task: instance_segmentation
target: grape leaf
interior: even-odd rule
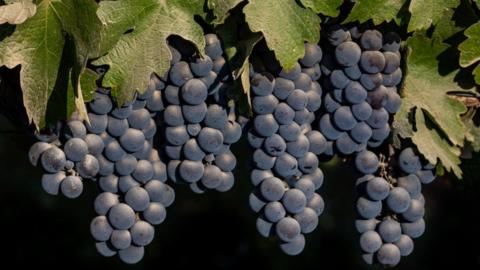
[[[0,24],[8,23],[11,24],[20,24],[24,22],[29,18],[33,16],[36,12],[36,5],[30,0],[21,0],[17,1],[8,2],[7,5],[0,6]]]
[[[461,162],[459,157],[461,153],[460,148],[453,146],[438,133],[436,129],[428,129],[424,112],[416,110],[415,114],[415,118],[417,130],[413,133],[412,140],[413,142],[418,148],[422,154],[430,163],[435,164],[440,160],[443,166],[449,171],[453,172],[458,178],[462,178],[462,172],[459,166]]]
[[[98,5],[95,1],[87,0],[63,0],[60,2],[53,3],[55,9],[61,20],[64,29],[68,34],[72,36],[75,46],[75,63],[70,78],[74,88],[76,109],[80,117],[88,120],[87,111],[84,103],[90,101],[92,96],[91,81],[95,82],[96,76],[94,77],[86,71],[86,65],[89,58],[98,58],[107,52],[118,40],[123,35],[125,20],[115,24],[111,24],[106,28],[97,16]],[[88,82],[87,92],[83,92],[82,82]]]
[[[355,0],[354,6],[350,13],[345,22],[351,22],[358,21],[362,23],[372,19],[374,24],[378,25],[384,22],[387,22],[398,19],[398,14],[400,10],[406,1],[407,0]]]
[[[318,43],[320,36],[320,19],[312,10],[303,8],[297,4],[294,0],[251,0],[244,8],[246,20],[251,30],[255,32],[262,32],[268,46],[274,52],[282,67],[289,69],[293,68],[297,61],[304,56],[304,41]]]
[[[457,7],[461,2],[458,0],[411,0],[409,7],[409,9],[411,16],[408,27],[408,31],[410,32],[421,29],[426,29],[430,27],[430,25],[435,24],[439,21],[446,18],[443,17],[445,10]]]
[[[252,114],[251,106],[250,86],[249,71],[249,58],[256,44],[262,39],[262,35],[259,33],[252,33],[244,23],[244,14],[240,13],[236,13],[227,18],[224,24],[218,26],[216,31],[221,38],[223,42],[224,49],[227,60],[234,79],[236,88],[241,88],[241,95],[238,100],[240,113]],[[243,27],[247,29],[238,29]]]
[[[319,13],[327,16],[334,17],[338,16],[340,11],[339,9],[343,2],[343,0],[301,0],[301,3],[306,7],[312,9],[315,13]]]
[[[213,12],[215,19],[211,22],[215,25],[224,23],[225,19],[228,17],[229,11],[240,3],[244,1],[242,0],[208,0],[207,4],[209,9],[214,11]]]
[[[464,33],[467,38],[463,43],[461,43],[458,47],[460,51],[460,65],[463,67],[467,67],[474,64],[480,60],[480,22],[470,26],[470,27],[466,29]],[[480,66],[477,66],[473,71],[477,84],[480,84]]]
[[[449,47],[440,40],[433,40],[426,37],[425,32],[416,32],[407,41],[410,50],[407,59],[407,72],[402,93],[403,97],[401,110],[395,117],[394,129],[404,128],[395,132],[404,138],[411,137],[421,153],[425,155],[430,162],[435,163],[438,157],[447,170],[452,171],[458,176],[460,170],[458,163],[457,147],[463,146],[464,139],[471,136],[461,119],[461,115],[466,111],[466,107],[460,102],[448,96],[447,92],[459,89],[454,80],[455,74],[440,75],[438,69],[438,56]],[[427,128],[423,114],[433,123],[433,128]],[[444,136],[446,140],[440,139],[440,135]],[[415,125],[410,123],[416,121]]]
[[[112,88],[112,94],[117,98],[118,102],[122,103],[133,98],[135,91],[144,92],[153,71],[160,76],[167,71],[170,65],[171,54],[167,45],[166,38],[171,35],[178,35],[185,39],[192,41],[199,49],[203,53],[205,43],[202,29],[194,19],[195,14],[203,16],[203,1],[199,0],[192,1],[176,0],[125,0],[123,1],[102,1],[98,13],[99,18],[105,25],[116,24],[120,21],[124,20],[123,26],[127,26],[131,22],[133,31],[123,35],[110,52],[93,63],[97,65],[109,65],[110,67],[103,80],[103,86]]]
[[[16,27],[15,32],[10,36],[5,38],[0,44],[0,66],[4,65],[10,69],[21,64],[20,80],[25,108],[30,121],[42,128],[45,124],[46,105],[54,87],[61,58],[64,41],[61,29],[61,24],[54,11],[52,4],[55,0],[43,1],[37,6],[37,13],[32,17]]]

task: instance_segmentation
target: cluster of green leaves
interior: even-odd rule
[[[146,87],[152,72],[162,76],[168,69],[171,56],[166,39],[171,35],[177,35],[194,43],[202,55],[204,44],[203,33],[213,31],[221,36],[233,75],[241,89],[241,97],[249,102],[248,62],[254,47],[262,38],[284,68],[289,69],[304,55],[304,42],[320,42],[321,25],[333,23],[366,23],[379,26],[392,25],[406,38],[405,76],[401,91],[404,101],[401,110],[395,117],[394,141],[398,147],[401,138],[410,138],[427,160],[461,177],[460,162],[461,151],[467,142],[480,151],[480,131],[473,123],[470,103],[449,94],[453,91],[476,98],[476,92],[459,85],[459,73],[473,71],[476,84],[480,84],[480,29],[478,0],[252,0],[128,0],[106,1],[82,0],[7,0],[0,8],[0,28],[3,39],[0,43],[0,66],[11,68],[21,65],[20,77],[25,109],[31,121],[40,128],[50,121],[66,118],[75,109],[85,116],[85,102],[90,99],[97,76],[86,65],[108,65],[108,71],[101,80],[102,86],[110,88],[118,103],[131,99],[136,91],[142,92]],[[8,25],[16,25],[12,34],[3,34]],[[64,105],[64,110],[52,109],[59,104]],[[459,11],[466,12],[471,16],[458,16]],[[469,17],[460,23],[455,17]],[[442,69],[442,65],[448,65],[449,69]]]

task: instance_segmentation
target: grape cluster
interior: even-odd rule
[[[253,95],[252,106],[254,114],[252,126],[247,135],[249,143],[254,150],[253,155],[253,169],[251,173],[251,180],[256,189],[250,194],[249,201],[252,210],[260,214],[257,220],[257,229],[262,236],[267,237],[275,235],[281,240],[280,248],[288,255],[296,255],[303,251],[305,244],[304,234],[310,233],[317,227],[319,215],[323,212],[324,204],[322,197],[315,192],[323,185],[323,172],[318,168],[319,162],[317,155],[321,154],[326,147],[326,140],[319,131],[312,130],[311,125],[315,118],[315,113],[321,105],[322,89],[316,81],[321,76],[319,64],[322,57],[322,49],[315,44],[305,43],[305,55],[292,70],[276,70],[256,72],[255,67],[250,75],[251,91]],[[265,66],[276,67],[267,56],[265,60]]]
[[[157,127],[154,117],[158,112],[163,110],[162,92],[165,85],[158,77],[152,76],[148,88],[143,94],[138,94],[135,100],[117,107],[108,90],[100,89],[95,92],[92,101],[87,104],[89,121],[83,122],[74,117],[58,129],[56,138],[52,143],[38,142],[31,147],[29,157],[33,165],[40,163],[46,172],[42,178],[42,186],[47,193],[57,195],[60,191],[68,198],[78,197],[83,189],[82,179],[89,178],[97,182],[102,193],[97,196],[94,203],[95,210],[98,215],[91,223],[91,232],[96,242],[97,251],[104,256],[112,256],[118,253],[121,260],[127,263],[137,263],[143,256],[143,247],[152,241],[154,233],[153,225],[161,224],[167,215],[165,209],[174,201],[174,190],[164,182],[168,179],[166,165],[160,159],[158,153],[152,146]],[[45,136],[40,138],[52,139],[52,136]]]
[[[206,45],[205,49],[206,55],[200,56],[193,50],[189,50],[185,41],[178,42],[170,48],[173,56],[172,65],[167,75],[168,82],[164,92],[164,99],[165,109],[163,113],[163,119],[165,127],[163,134],[165,142],[164,149],[169,161],[167,166],[168,176],[173,182],[188,183],[193,192],[202,193],[208,189],[213,189],[223,192],[231,189],[234,183],[234,177],[232,172],[236,166],[236,157],[230,150],[230,145],[238,141],[242,133],[242,128],[236,120],[235,106],[228,106],[227,93],[230,78],[220,41],[216,35],[208,33],[205,37]]]
[[[360,246],[363,252],[363,259],[369,264],[378,263],[388,266],[398,265],[402,256],[408,256],[412,252],[414,247],[413,238],[419,238],[425,231],[425,222],[423,218],[425,213],[425,200],[421,192],[422,184],[428,184],[436,178],[432,170],[433,166],[429,164],[422,166],[419,156],[417,156],[412,148],[404,148],[396,159],[385,160],[383,155],[378,156],[374,153],[366,150],[357,154],[355,160],[355,166],[364,176],[356,180],[356,186],[359,196],[356,207],[359,217],[355,223],[356,228],[360,235]]]
[[[104,256],[112,256],[118,253],[119,258],[126,263],[136,263],[142,259],[144,252],[144,247],[152,241],[154,236],[154,226],[162,223],[166,216],[166,208],[172,204],[175,197],[174,191],[166,182],[168,178],[166,165],[161,161],[157,150],[152,148],[157,128],[154,118],[158,112],[163,110],[162,92],[165,86],[163,81],[152,74],[148,89],[143,94],[139,94],[134,101],[106,112],[107,122],[106,128],[98,130],[105,144],[105,149],[102,154],[97,157],[100,162],[98,185],[102,192],[95,199],[94,208],[98,216],[93,219],[90,226],[91,234],[97,242],[96,247],[98,252]],[[97,96],[90,105],[92,109],[97,102],[105,102],[112,99],[107,96]]]
[[[347,29],[336,26],[328,32],[328,40],[325,46],[326,54],[321,63],[321,70],[324,76],[322,84],[325,90],[325,95],[323,101],[323,112],[319,118],[318,128],[328,140],[328,147],[324,154],[331,155],[338,153],[347,155],[362,151],[368,147],[374,148],[380,146],[390,133],[389,115],[397,112],[401,104],[401,99],[397,91],[397,85],[401,82],[402,72],[400,67],[401,55],[399,51],[400,47],[400,37],[394,33],[389,33],[382,35],[378,30],[367,30],[362,33],[357,27]]]

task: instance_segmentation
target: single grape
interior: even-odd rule
[[[89,104],[89,108],[95,113],[101,115],[109,113],[112,109],[113,105],[110,97],[107,95],[96,92],[93,96],[92,100]]]
[[[260,190],[261,194],[266,200],[271,201],[276,201],[280,200],[283,196],[285,192],[285,189],[284,184],[280,179],[273,177],[269,177],[271,178],[264,179],[260,186]]]
[[[111,257],[115,255],[116,255],[117,252],[111,248],[109,246],[106,242],[96,242],[95,245],[97,252],[101,254],[102,256],[107,257]]]
[[[204,127],[200,132],[197,138],[197,141],[200,147],[207,152],[211,153],[219,150],[223,143],[223,137],[222,133],[218,130],[213,128],[205,127]]]
[[[310,67],[321,61],[323,53],[322,54],[322,49],[318,45],[306,42],[304,45],[305,52],[304,56],[300,61],[300,62],[303,66]]]
[[[275,162],[274,168],[276,173],[282,177],[288,177],[293,176],[296,172],[298,168],[298,163],[296,158],[291,155],[287,153],[284,153],[284,154],[278,157]]]
[[[299,235],[300,235],[301,231],[300,225],[294,218],[288,217],[284,217],[277,223],[275,227],[277,236],[282,240],[288,242],[292,241],[293,239]]]
[[[301,190],[293,188],[286,191],[282,199],[282,202],[286,210],[290,213],[296,214],[302,212],[305,208],[307,201],[307,200],[304,194]]]
[[[361,68],[365,71],[372,74],[373,73],[378,73],[382,71],[384,69],[385,65],[385,58],[383,54],[381,52],[377,51],[364,51],[361,56],[360,63]]]
[[[88,131],[95,134],[99,134],[105,131],[107,127],[108,121],[108,117],[106,114],[100,115],[92,113],[88,113],[88,116],[89,122],[86,122],[85,124]]]
[[[107,216],[97,216],[91,221],[90,226],[90,230],[91,234],[96,241],[105,241],[109,240],[111,235],[113,231],[113,229],[110,225],[106,217]]]
[[[357,219],[355,222],[355,227],[357,231],[357,232],[362,234],[368,231],[374,231],[380,221],[376,219]]]
[[[381,49],[382,47],[382,43],[383,39],[382,35],[379,31],[375,30],[366,30],[362,35],[360,39],[360,43],[363,49],[369,51],[376,51]]]
[[[301,67],[299,63],[295,63],[293,67],[292,68],[288,70],[284,68],[283,67],[279,74],[280,77],[283,78],[294,81],[295,80],[300,76],[301,71]]]
[[[115,249],[121,250],[125,249],[129,247],[132,241],[132,237],[129,231],[127,230],[114,230],[111,235],[110,242]]]
[[[355,81],[351,81],[346,87],[344,93],[346,100],[352,104],[356,104],[360,103],[366,99],[367,95],[367,91],[363,88],[361,84]]]
[[[282,78],[276,78],[275,83],[273,90],[273,93],[278,99],[283,100],[287,99],[290,94],[295,90],[295,85],[293,81],[288,79]]]
[[[400,238],[402,232],[401,228],[400,223],[392,219],[384,219],[378,226],[378,232],[384,242],[388,243],[392,243],[398,241]]]
[[[414,173],[420,170],[421,170],[421,165],[419,157],[415,154],[412,148],[405,148],[400,154],[398,158],[399,165],[402,170],[407,173]]]
[[[401,254],[401,256],[407,256],[411,254],[413,252],[414,246],[413,240],[408,236],[403,234],[404,235],[401,235],[400,239],[394,243],[399,249]]]
[[[272,75],[268,73],[255,73],[255,74],[251,79],[250,81],[252,90],[255,94],[256,95],[261,96],[265,96],[270,94],[273,92],[273,88],[275,83],[275,81]]]
[[[65,165],[66,161],[66,157],[64,152],[60,149],[57,147],[51,147],[49,148],[44,150],[42,154],[41,155],[41,163],[44,170],[50,173],[55,173],[63,169]]]
[[[76,198],[80,196],[83,190],[83,184],[80,178],[81,177],[73,176],[67,176],[61,183],[61,188],[62,194],[66,197],[71,199]]]
[[[424,205],[421,201],[412,199],[409,207],[402,215],[405,220],[412,222],[422,219],[425,213],[425,209]]]
[[[323,214],[324,207],[325,207],[323,198],[319,195],[316,192],[307,202],[307,207],[311,208],[312,209],[316,212],[317,216],[321,215],[322,212]]]
[[[411,198],[407,190],[401,187],[395,187],[391,190],[386,202],[388,206],[393,212],[397,213],[401,213],[405,212],[408,208],[410,204]]]
[[[147,182],[144,187],[147,192],[149,197],[152,202],[158,202],[162,204],[162,205],[166,207],[170,206],[173,202],[175,198],[175,194],[173,189],[168,185],[158,180],[152,180],[148,182]]]
[[[421,191],[421,183],[419,179],[416,175],[412,174],[409,174],[409,175],[397,178],[397,186],[402,187],[407,190],[411,197],[414,197],[418,195]]]
[[[335,57],[338,63],[343,66],[349,67],[354,65],[357,64],[360,59],[361,54],[361,50],[359,46],[354,42],[350,41],[346,41],[337,46],[335,50]]]
[[[267,114],[265,115],[257,115],[254,119],[254,128],[257,133],[262,136],[267,137],[271,136],[272,135],[277,132],[279,126],[274,117],[272,114]]]
[[[334,87],[341,89],[345,88],[348,84],[350,81],[347,76],[346,76],[342,70],[337,69],[337,70],[332,71],[332,72],[330,75],[330,81]]]
[[[282,243],[280,246],[283,252],[287,254],[292,256],[300,254],[303,250],[305,246],[305,239],[303,235],[299,234],[289,242]]]
[[[85,139],[84,139],[87,145],[88,149],[88,153],[94,156],[99,156],[103,151],[105,147],[105,145],[101,137],[95,134],[89,134],[85,136]]]
[[[208,127],[214,128],[220,130],[221,130],[225,127],[228,122],[228,119],[226,110],[222,107],[216,104],[214,104],[209,106],[204,120],[204,124]]]
[[[360,243],[361,249],[365,252],[369,253],[373,253],[379,250],[382,245],[382,240],[380,236],[377,232],[373,231],[365,231],[360,237]]]
[[[166,210],[164,206],[160,203],[155,202],[151,202],[145,211],[143,211],[143,218],[149,223],[155,225],[161,224],[165,219],[166,217]]]
[[[264,212],[266,219],[271,222],[275,223],[279,221],[281,219],[285,217],[286,213],[286,212],[283,206],[280,202],[276,201],[272,202],[270,202],[265,205]]]
[[[350,130],[355,126],[357,122],[349,106],[341,106],[341,107],[337,109],[333,115],[333,120],[335,125],[341,129],[344,130]]]
[[[144,254],[144,247],[142,246],[138,247],[133,245],[130,245],[130,246],[126,248],[121,250],[118,252],[119,256],[120,259],[124,262],[128,264],[133,264],[137,263],[143,258]]]
[[[169,73],[169,77],[173,84],[177,86],[181,86],[187,82],[185,81],[187,81],[193,78],[193,75],[189,67],[188,63],[187,63],[183,61],[176,62],[170,69]]]
[[[189,104],[193,105],[197,105],[205,101],[206,98],[208,94],[207,88],[206,86],[201,80],[193,78],[185,82],[181,89],[181,95],[183,100]]]
[[[58,194],[60,187],[61,182],[66,178],[65,173],[62,171],[52,174],[43,174],[42,179],[42,187],[45,192],[51,195],[58,195]]]
[[[115,175],[111,174],[109,175],[100,177],[99,180],[99,185],[100,189],[106,192],[118,193],[118,184],[119,178]]]
[[[124,203],[120,203],[113,206],[108,213],[108,219],[111,225],[115,228],[120,230],[124,230],[128,229],[133,226],[133,225],[135,221],[135,213],[133,209],[128,205]]]
[[[300,126],[297,123],[293,122],[287,125],[281,125],[278,130],[279,135],[286,141],[295,141],[300,135],[302,131]]]
[[[145,246],[151,243],[154,237],[154,227],[145,221],[139,220],[131,227],[130,231],[133,243],[139,246]]]
[[[309,233],[313,232],[318,225],[318,218],[316,212],[312,209],[307,207],[301,212],[297,214],[295,214],[294,218],[300,225],[302,234],[303,233]]]
[[[201,161],[197,161],[183,160],[180,165],[179,168],[179,173],[183,180],[184,180],[190,183],[195,182],[201,179],[202,176],[204,171],[204,166],[202,162]]]
[[[383,244],[377,253],[377,258],[379,262],[383,265],[396,266],[400,261],[401,256],[399,248],[393,244],[387,243],[388,244]]]
[[[357,201],[356,207],[358,214],[362,217],[366,219],[370,219],[374,218],[379,215],[382,209],[382,203],[379,201],[372,201],[366,198],[362,197],[359,197]]]
[[[367,182],[366,187],[366,192],[369,197],[373,200],[380,201],[385,199],[389,195],[390,187],[388,182],[384,179],[380,177],[375,177]]]
[[[70,120],[72,121],[67,121],[65,128],[63,132],[64,134],[67,139],[76,138],[81,138],[81,139],[85,138],[87,131],[85,126],[82,121],[74,120]]]
[[[100,166],[98,161],[93,155],[88,154],[80,161],[75,164],[77,171],[83,178],[94,178],[98,173],[100,169]]]

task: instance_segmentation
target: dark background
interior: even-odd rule
[[[0,232],[1,246],[0,258],[3,265],[9,263],[16,267],[47,266],[51,269],[71,267],[130,269],[147,269],[167,267],[201,269],[258,269],[319,269],[375,269],[364,264],[359,254],[358,238],[353,225],[355,217],[353,184],[356,176],[353,168],[349,163],[336,159],[321,165],[325,173],[325,183],[320,191],[326,202],[326,211],[321,215],[318,228],[308,236],[305,250],[300,256],[292,257],[282,254],[275,240],[262,238],[255,230],[256,215],[248,208],[248,195],[253,186],[249,183],[245,141],[236,145],[233,150],[239,154],[236,183],[232,191],[224,193],[211,192],[201,195],[194,194],[185,186],[176,186],[177,197],[175,203],[167,209],[167,220],[156,228],[155,240],[146,249],[145,258],[135,266],[124,265],[117,257],[105,258],[95,252],[94,242],[89,233],[89,224],[94,215],[92,202],[98,191],[94,183],[87,183],[83,195],[75,200],[51,196],[43,192],[40,185],[41,171],[28,163],[27,152],[34,140],[28,133],[13,126],[0,114]],[[445,175],[424,188],[427,208],[426,218],[427,228],[425,235],[415,241],[415,253],[403,258],[397,269],[458,269],[480,269],[480,175],[480,157],[464,162],[465,179],[459,180]]]

